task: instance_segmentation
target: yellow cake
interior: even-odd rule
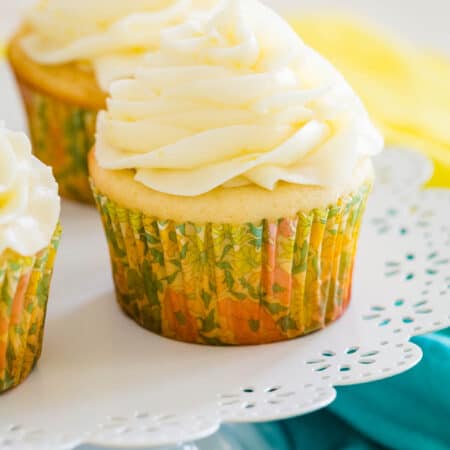
[[[56,99],[63,103],[94,111],[104,109],[106,96],[98,84],[91,66],[87,63],[74,62],[57,65],[43,65],[33,60],[23,48],[20,40],[30,32],[25,28],[15,34],[8,45],[8,59],[20,85],[24,85],[30,90],[38,91],[43,95]]]
[[[228,189],[216,189],[194,197],[186,197],[176,196],[153,190],[136,181],[132,170],[110,170],[100,167],[96,159],[94,149],[89,156],[89,169],[93,183],[97,190],[119,205],[123,205],[132,210],[137,210],[148,216],[170,219],[176,222],[192,222],[197,223],[208,222],[226,224],[237,224],[265,220],[275,220],[281,217],[295,217],[299,211],[309,212],[318,209],[322,209],[339,202],[340,198],[353,195],[363,185],[373,185],[373,168],[369,159],[362,160],[346,186],[321,186],[299,185],[282,182],[271,192],[254,185],[250,185]]]

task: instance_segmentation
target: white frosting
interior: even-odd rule
[[[92,64],[102,90],[107,91],[111,80],[124,78],[131,75],[145,53],[158,48],[161,29],[178,24],[189,15],[208,7],[216,0],[41,0],[27,15],[26,21],[32,31],[21,41],[24,49],[32,59],[42,64],[59,64],[77,61],[88,61]]]
[[[269,9],[255,0],[228,0],[208,18],[192,18],[180,25],[162,31],[160,50],[149,55],[132,79],[113,82],[107,110],[99,115],[97,133],[97,158],[101,167],[108,169],[135,169],[136,180],[157,191],[182,196],[197,196],[220,186],[233,187],[252,183],[272,191],[280,181],[297,184],[335,186],[348,183],[358,162],[381,151],[384,142],[372,124],[361,102],[339,73],[324,59],[305,45],[287,23]]]
[[[9,131],[0,122],[0,253],[7,249],[11,249],[22,255],[30,256],[49,245],[60,215],[60,200],[58,194],[58,188],[52,173],[51,169],[32,156],[30,142],[24,133]]]

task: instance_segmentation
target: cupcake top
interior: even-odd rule
[[[58,188],[51,170],[32,155],[30,141],[24,133],[10,131],[0,122],[0,253],[7,249],[11,249],[24,256],[30,256],[49,245],[60,215],[60,200],[58,194]]]
[[[90,62],[94,68],[100,87],[106,92],[111,80],[130,76],[145,52],[158,48],[161,29],[181,22],[189,14],[193,14],[217,2],[217,0],[122,0],[118,1],[100,0],[41,0],[28,12],[24,21],[28,31],[22,41],[22,46],[31,59],[41,64],[54,65],[72,62]]]
[[[254,185],[273,191],[279,183],[320,186],[334,186],[347,185],[361,161],[381,151],[384,142],[371,122],[361,102],[340,74],[325,60],[303,42],[284,20],[256,0],[227,0],[207,16],[189,18],[182,24],[162,31],[160,50],[148,55],[132,79],[113,82],[106,112],[100,114],[98,120],[96,154],[99,165],[106,169],[133,169],[135,180],[156,191],[179,196],[197,196],[215,189]]]

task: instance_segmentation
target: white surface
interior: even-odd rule
[[[359,383],[380,379],[400,373],[414,366],[421,358],[421,349],[408,341],[411,336],[450,326],[450,226],[448,222],[449,190],[418,191],[418,186],[431,172],[429,163],[417,154],[391,150],[378,159],[379,183],[370,202],[363,229],[356,269],[352,307],[343,318],[326,329],[307,337],[283,343],[256,347],[223,348],[189,345],[171,341],[142,330],[121,313],[115,303],[105,240],[96,211],[92,208],[66,203],[63,216],[64,234],[58,258],[48,316],[44,352],[38,367],[24,385],[1,397],[0,434],[11,450],[68,449],[84,442],[100,445],[157,446],[198,439],[214,433],[222,422],[254,422],[285,418],[314,411],[332,402],[336,394],[333,386]],[[393,170],[401,184],[391,184]]]

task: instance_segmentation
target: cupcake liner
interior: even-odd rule
[[[353,194],[342,197],[336,205],[307,212],[300,212],[294,217],[236,225],[207,223],[178,223],[168,220],[160,220],[120,206],[93,187],[94,194],[103,222],[109,245],[118,303],[125,312],[141,326],[166,337],[188,342],[218,345],[239,345],[268,343],[298,337],[322,328],[342,315],[350,301],[353,263],[361,221],[370,186],[366,184]]]
[[[97,111],[86,109],[41,92],[22,81],[17,77],[18,84],[26,110],[34,154],[42,161],[53,168],[54,175],[59,185],[60,195],[66,198],[82,202],[93,203],[92,195],[89,184],[87,162],[87,154],[94,144],[95,136],[95,126]]]
[[[61,230],[58,226],[48,247],[31,257],[25,257],[9,250],[4,251],[0,256],[0,393],[17,386],[27,377],[35,365],[41,354],[47,303],[55,256],[59,242]]]

